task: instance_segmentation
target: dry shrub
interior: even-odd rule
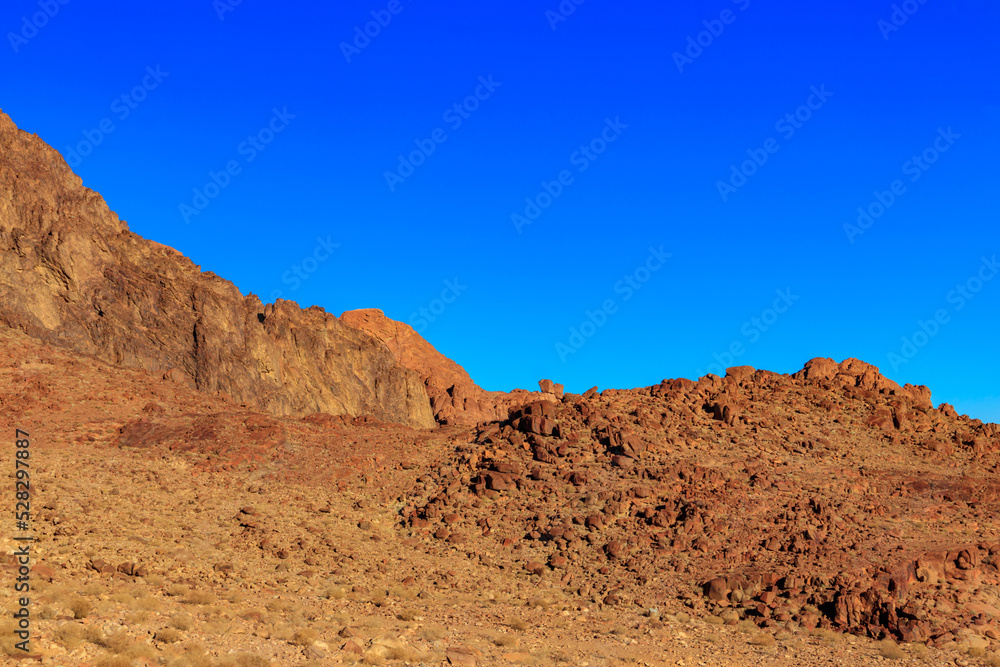
[[[817,628],[811,632],[812,635],[820,639],[825,643],[831,645],[835,644],[840,641],[841,637],[840,633],[838,633],[832,630],[824,628]]]
[[[283,641],[290,641],[295,632],[295,628],[291,625],[286,623],[283,623],[272,626],[270,630],[271,639],[277,639]]]
[[[445,628],[438,626],[425,626],[420,629],[419,633],[420,637],[427,641],[432,642],[440,640],[445,636]]]
[[[333,600],[339,600],[346,597],[346,588],[339,586],[334,586],[326,589],[322,595],[322,597]]]
[[[98,659],[94,667],[133,667],[133,661],[129,658],[118,655],[112,656],[104,656]]]
[[[408,664],[421,662],[427,658],[427,656],[411,647],[405,646],[393,646],[388,648],[386,656],[389,660],[402,661]]]
[[[170,617],[169,626],[182,631],[189,631],[195,626],[195,620],[191,615],[184,613],[179,613]]]
[[[83,624],[72,622],[66,622],[59,626],[55,631],[56,641],[67,649],[72,650],[79,646],[83,640]]]
[[[181,634],[178,630],[171,628],[163,628],[155,633],[154,639],[165,644],[171,644],[177,642],[182,638]]]
[[[748,639],[748,643],[755,646],[772,646],[776,643],[774,637],[770,634],[765,632],[761,632]]]
[[[156,659],[159,654],[151,645],[140,642],[136,642],[123,654],[126,656],[134,659],[139,658]]]
[[[125,653],[133,646],[134,642],[133,638],[123,631],[119,631],[106,636],[102,636],[95,643],[106,648],[110,652],[116,654],[121,654]]]
[[[76,596],[68,600],[67,606],[71,611],[76,619],[81,619],[87,617],[93,610],[93,604],[85,598],[78,596]]]
[[[516,638],[508,634],[498,634],[492,640],[494,644],[499,647],[505,647],[505,648],[514,646],[517,642]]]
[[[203,605],[213,604],[216,600],[216,596],[209,591],[192,591],[184,598],[184,602],[188,604]]]
[[[274,613],[287,613],[294,609],[294,604],[286,600],[276,599],[267,602],[265,606],[266,609]]]
[[[177,597],[182,597],[188,595],[190,592],[190,587],[186,585],[180,584],[172,584],[165,591],[168,596]]]
[[[292,643],[301,646],[311,646],[318,638],[318,633],[314,630],[310,628],[303,628],[294,632],[291,638]]]
[[[507,620],[506,625],[512,629],[523,632],[531,626],[526,622],[520,618],[512,617]]]
[[[706,624],[715,625],[723,625],[725,622],[725,620],[719,616],[707,616],[704,620]]]
[[[83,638],[87,641],[96,645],[103,645],[105,638],[103,631],[98,625],[85,625],[82,630]]]
[[[158,611],[163,608],[164,604],[162,600],[158,598],[150,596],[136,600],[135,605],[134,605],[136,609],[146,611]]]
[[[10,621],[4,621],[0,626],[0,654],[12,656],[24,653],[20,649],[16,648],[16,644],[23,640],[15,634],[19,629],[17,623]]]
[[[239,604],[243,602],[245,598],[243,591],[234,590],[230,591],[226,594],[226,600],[232,604]]]
[[[125,614],[124,619],[127,625],[132,626],[142,624],[148,621],[150,617],[150,613],[147,611],[135,611]]]
[[[207,621],[202,623],[198,630],[209,634],[224,635],[228,633],[231,627],[231,623]]]
[[[83,587],[80,591],[81,595],[95,596],[105,592],[106,588],[97,582],[93,582]]]
[[[879,643],[879,653],[883,658],[893,660],[899,660],[907,657],[906,653],[893,640],[886,638]]]
[[[400,599],[415,599],[417,596],[417,591],[412,588],[403,586],[395,586],[389,589],[389,594]]]

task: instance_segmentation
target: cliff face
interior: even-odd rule
[[[7,115],[0,111],[0,323],[36,338],[122,366],[161,373],[204,391],[226,393],[237,401],[277,414],[298,415],[316,412],[358,415],[367,413],[383,420],[423,427],[436,425],[422,376],[400,364],[381,341],[315,307],[304,310],[285,300],[266,306],[255,296],[243,296],[233,284],[199,268],[177,251],[132,233],[97,193],[85,188],[60,155],[38,137],[18,130]]]

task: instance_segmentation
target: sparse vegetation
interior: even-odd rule
[[[76,619],[82,619],[87,617],[93,610],[93,603],[81,596],[76,596],[69,599],[67,603],[68,608]]]
[[[884,639],[879,644],[879,655],[886,659],[895,660],[900,660],[907,657],[906,653],[897,643],[890,639]]]

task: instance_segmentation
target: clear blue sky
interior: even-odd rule
[[[894,380],[929,385],[935,397],[977,417],[1000,422],[999,274],[982,263],[999,254],[1000,56],[994,39],[1000,8],[990,0],[909,2],[895,17],[891,1],[838,6],[749,0],[684,3],[535,2],[479,3],[349,0],[337,3],[206,0],[161,3],[10,0],[2,17],[1,107],[24,129],[38,134],[77,164],[75,170],[140,234],[177,248],[200,264],[269,301],[277,295],[334,312],[374,306],[410,324],[488,389],[528,388],[549,377],[571,389],[643,386],[741,364],[790,373],[814,356],[867,359]]]

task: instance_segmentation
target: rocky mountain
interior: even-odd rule
[[[165,375],[207,392],[223,392],[239,402],[273,413],[297,415],[315,412],[356,415],[369,414],[384,420],[428,428],[436,424],[426,387],[468,385],[429,378],[400,362],[382,341],[315,306],[304,310],[287,300],[265,305],[254,295],[243,296],[234,284],[200,268],[175,250],[132,233],[97,193],[85,187],[59,154],[38,137],[19,130],[5,113],[0,114],[0,324],[21,330],[34,337],[119,365]],[[420,340],[423,360],[439,357],[424,370],[449,369],[453,365]],[[494,412],[469,405],[475,419]],[[461,405],[448,411],[449,419],[466,409]]]

